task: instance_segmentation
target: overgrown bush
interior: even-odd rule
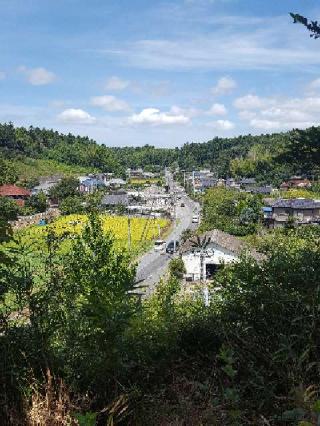
[[[32,259],[32,248],[17,244],[9,254],[12,263],[0,265],[1,301],[1,402],[9,424],[24,424],[23,412],[29,414],[36,403],[42,407],[41,415],[53,424],[62,408],[55,401],[59,394],[59,383],[63,383],[65,391],[62,402],[67,409],[62,412],[65,419],[77,417],[81,421],[113,422],[117,424],[152,425],[164,424],[251,425],[296,425],[304,421],[315,425],[319,415],[320,331],[320,235],[315,228],[284,230],[265,245],[266,259],[261,263],[244,256],[240,262],[223,268],[210,286],[210,307],[204,305],[201,288],[182,293],[180,282],[173,274],[157,286],[153,295],[139,304],[133,293],[135,271],[127,254],[115,250],[111,236],[104,237],[98,220],[93,216],[82,234],[70,240],[70,250],[66,255],[58,251],[60,241],[53,235],[48,235],[48,248],[41,259]],[[48,370],[54,378],[55,386],[48,386]]]
[[[262,206],[261,196],[258,196],[218,187],[207,191],[203,199],[203,220],[200,228],[204,231],[216,228],[234,235],[243,236],[253,234],[258,230],[261,218]]]

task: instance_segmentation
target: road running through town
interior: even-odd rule
[[[137,280],[144,280],[139,284],[145,286],[145,294],[149,295],[153,292],[156,285],[167,270],[169,262],[173,256],[172,254],[162,253],[155,251],[153,248],[140,258],[137,270],[137,274],[136,276]],[[180,200],[176,204],[176,219],[173,224],[173,228],[171,232],[165,240],[167,243],[173,240],[180,240],[183,231],[190,228],[193,229],[197,226],[192,223],[192,217],[195,211],[199,211],[199,204],[190,199],[185,193]],[[180,206],[183,202],[184,207]]]

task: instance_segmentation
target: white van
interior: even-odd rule
[[[155,241],[154,245],[154,249],[155,251],[160,252],[164,250],[166,246],[166,242],[163,240],[159,239]]]
[[[193,215],[192,219],[192,223],[199,223],[199,215]]]

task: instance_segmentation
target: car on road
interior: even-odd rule
[[[154,246],[154,250],[158,252],[160,252],[165,249],[166,244],[164,240],[159,239],[155,241]]]
[[[199,215],[193,215],[192,219],[192,223],[199,223]]]
[[[173,241],[173,240],[169,242],[166,247],[166,253],[173,254],[173,253],[178,251],[179,247],[179,241]]]

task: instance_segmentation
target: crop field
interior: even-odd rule
[[[28,243],[32,243],[39,248],[43,247],[45,242],[45,238],[50,230],[54,232],[56,236],[69,235],[74,235],[79,234],[86,223],[88,219],[86,215],[70,215],[59,217],[49,225],[43,226],[34,225],[17,232],[23,242]],[[169,220],[160,218],[154,219],[138,218],[134,217],[130,219],[131,250],[133,254],[137,254],[144,250],[149,245],[151,241],[157,238],[160,230],[161,235],[166,232],[170,224]],[[111,232],[115,239],[115,243],[118,248],[128,248],[129,222],[128,217],[122,216],[101,215],[102,226],[105,233]]]
[[[144,178],[131,178],[129,182],[130,184],[135,185],[155,184],[162,180],[160,179],[162,178],[148,178],[150,179]]]

